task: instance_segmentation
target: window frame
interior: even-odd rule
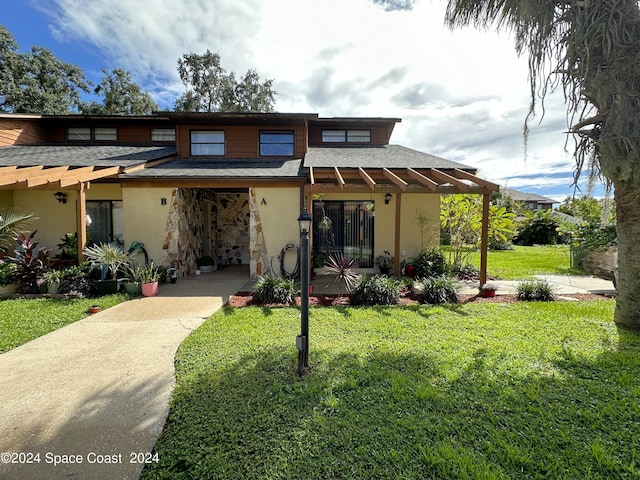
[[[371,129],[322,129],[321,134],[322,143],[335,144],[339,143],[362,144],[371,144]],[[364,135],[365,131],[368,135]]]
[[[150,137],[151,141],[156,142],[176,142],[176,128],[150,128]],[[172,133],[172,138],[162,138],[168,136],[168,132]],[[159,136],[160,138],[154,138],[154,134]]]
[[[226,131],[223,129],[207,130],[209,129],[199,129],[197,130],[190,130],[190,155],[193,157],[221,157],[225,156],[226,152]],[[218,134],[222,134],[222,142],[194,142],[193,139],[194,134],[211,134],[213,133]],[[201,153],[195,154],[193,146],[196,145],[222,145],[222,153]]]
[[[67,141],[78,142],[87,141],[110,142],[118,140],[118,131],[117,127],[66,127],[66,137]],[[85,131],[84,135],[88,137],[89,138],[72,138],[72,135],[83,135],[79,131],[81,130]],[[101,136],[108,135],[109,134],[113,135],[113,138],[97,138]],[[71,132],[72,130],[76,130],[76,132]],[[108,133],[104,131],[111,131]]]
[[[295,130],[260,130],[258,137],[259,143],[258,147],[259,157],[295,157]],[[273,153],[263,153],[263,146],[272,145],[291,145],[291,154]],[[291,142],[263,142],[262,138],[263,134],[266,135],[283,135],[281,136],[290,135],[291,137]]]

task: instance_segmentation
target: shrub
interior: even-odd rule
[[[280,277],[276,278],[268,276],[258,277],[258,280],[251,290],[254,297],[262,303],[267,304],[271,304],[275,303],[282,304],[293,304],[297,293],[293,280]]]
[[[530,246],[536,244],[548,245],[551,244],[555,245],[559,243],[561,239],[560,230],[560,226],[557,220],[551,216],[549,212],[543,212],[537,211],[532,217],[524,222],[514,242],[521,245],[526,245]]]
[[[454,268],[452,273],[459,279],[468,280],[474,279],[478,277],[480,273],[478,268],[471,264],[467,264]]]
[[[90,277],[90,272],[94,270],[92,266],[87,263],[84,263],[79,266],[72,266],[62,270],[62,276],[59,291],[61,293],[82,297],[90,296],[96,293],[96,289]]]
[[[361,275],[352,289],[351,300],[351,305],[388,305],[397,304],[400,296],[400,291],[402,284],[399,280],[383,275]]]
[[[447,273],[447,264],[445,256],[440,251],[436,247],[424,250],[410,262],[416,267],[416,272],[415,276],[418,278],[423,278],[442,276]]]
[[[431,304],[458,303],[455,280],[449,277],[443,276],[439,276],[437,277],[432,277],[416,281],[420,284],[413,287],[420,292],[419,296],[427,303]]]
[[[16,264],[0,260],[0,286],[6,286],[12,283],[16,280],[15,275],[17,268]]]
[[[489,244],[489,248],[490,250],[501,251],[514,250],[514,247],[511,241],[498,241]]]
[[[341,253],[329,255],[327,262],[325,266],[329,273],[334,275],[336,281],[340,282],[341,288],[340,294],[342,295],[342,288],[346,287],[347,291],[351,289],[358,278],[358,274],[353,270],[359,266],[358,260],[345,256]]]
[[[517,291],[518,299],[528,301],[551,301],[554,299],[553,294],[553,287],[545,280],[532,280],[530,281],[524,281],[517,284]]]
[[[17,248],[15,249],[13,257],[7,257],[7,260],[16,264],[15,279],[20,285],[19,289],[21,293],[39,293],[40,289],[39,282],[49,262],[49,258],[50,250],[39,246],[39,242],[33,240],[37,230],[35,230],[29,236],[22,234],[19,235],[17,241]]]

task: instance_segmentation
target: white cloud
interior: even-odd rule
[[[185,52],[219,51],[224,67],[240,74],[255,67],[262,78],[275,78],[278,112],[316,112],[323,116],[386,116],[403,118],[391,141],[476,167],[488,178],[503,183],[512,179],[509,186],[561,185],[572,177],[573,160],[564,150],[565,108],[562,97],[550,97],[542,126],[532,121],[526,162],[521,131],[530,101],[526,58],[516,57],[513,40],[504,34],[470,28],[451,31],[444,25],[445,2],[382,0],[375,4],[369,0],[212,0],[114,0],[97,2],[55,1],[36,0],[51,18],[51,30],[58,40],[79,43],[103,56],[107,68],[121,67],[132,71],[134,78],[150,90],[160,105],[169,106],[182,89],[176,70],[177,59]],[[410,9],[388,10],[397,5]]]

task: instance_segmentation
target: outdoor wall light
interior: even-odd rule
[[[67,194],[63,192],[59,191],[55,193],[54,192],[54,196],[58,202],[58,203],[65,204],[67,203]]]
[[[389,204],[392,197],[392,194],[390,193],[386,193],[384,197],[384,200],[385,204]]]

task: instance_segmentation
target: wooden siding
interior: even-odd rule
[[[362,145],[358,143],[322,143],[322,130],[369,130],[371,133],[371,138],[370,145],[385,145],[389,143],[390,134],[393,129],[393,124],[390,126],[385,125],[371,126],[362,125],[345,127],[340,125],[314,126],[310,126],[309,131],[309,145],[313,146],[326,145],[334,146],[345,145]]]
[[[190,147],[190,134],[191,130],[221,130],[225,132],[225,154],[223,158],[255,158],[259,157],[259,132],[268,130],[281,131],[294,131],[294,158],[302,158],[306,152],[306,148],[307,142],[305,128],[301,126],[292,127],[235,126],[193,125],[182,125],[177,127],[177,143],[178,157],[183,158],[187,158],[191,156]]]
[[[0,118],[0,146],[21,145],[47,142],[49,139],[46,130],[35,120],[18,119]]]

